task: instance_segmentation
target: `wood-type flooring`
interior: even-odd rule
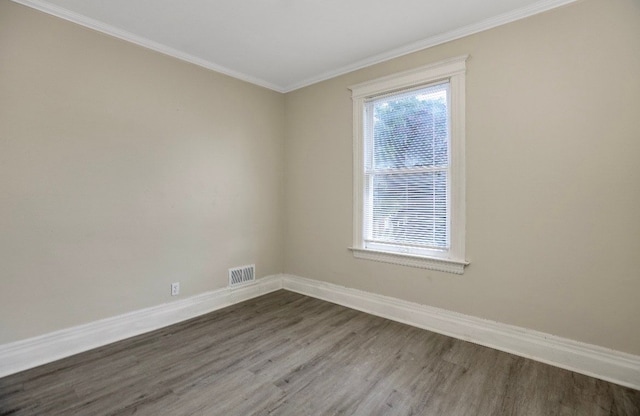
[[[239,415],[362,415],[367,416],[390,415],[534,415],[538,416],[569,415],[640,415],[640,392],[513,355],[398,323],[323,301],[282,290],[175,325],[93,350],[0,379],[0,415]]]

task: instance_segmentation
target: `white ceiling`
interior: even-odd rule
[[[281,92],[286,92],[366,66],[561,6],[576,0],[242,0],[13,0],[19,3],[208,68]]]

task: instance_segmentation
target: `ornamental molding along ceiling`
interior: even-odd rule
[[[18,3],[135,44],[266,88],[285,93],[368,66],[489,29],[572,3],[578,0],[450,0],[445,2],[436,0],[398,0],[392,3],[380,0],[204,0],[173,1],[169,0],[11,0]]]

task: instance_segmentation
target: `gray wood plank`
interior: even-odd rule
[[[285,291],[279,291],[163,329],[129,339],[0,379],[0,415],[367,415],[559,415],[640,415],[640,392],[530,360],[373,316],[326,302]]]

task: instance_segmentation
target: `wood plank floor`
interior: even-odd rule
[[[198,318],[0,379],[0,415],[379,415],[590,415],[640,415],[640,392],[519,357],[405,325],[290,292],[279,291]]]

